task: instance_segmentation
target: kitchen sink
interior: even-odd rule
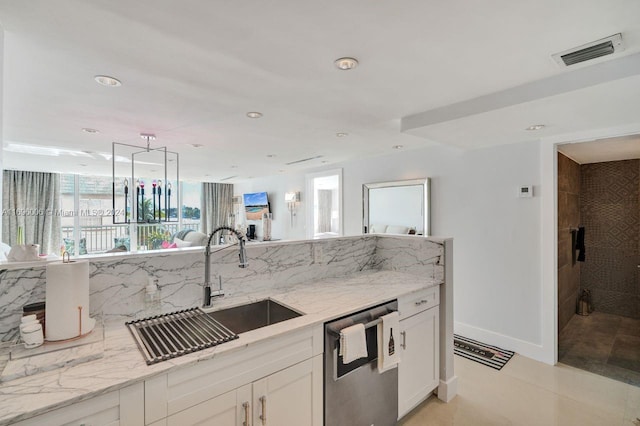
[[[210,317],[223,324],[232,331],[238,334],[256,329],[284,321],[301,316],[302,314],[270,299],[260,301],[207,313]]]
[[[206,313],[199,308],[194,308],[127,322],[128,327],[148,365],[218,345],[239,338],[238,334],[301,316],[302,314],[272,300],[268,299],[257,302]]]

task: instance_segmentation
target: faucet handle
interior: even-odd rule
[[[225,296],[225,294],[222,288],[216,290],[212,290],[210,286],[204,286],[204,302],[202,307],[205,308],[210,308],[212,305],[212,299],[217,298],[221,298]]]
[[[206,308],[211,307],[211,290],[210,286],[206,285],[204,285],[203,290],[204,288],[203,308]]]
[[[217,298],[221,298],[225,296],[225,294],[223,290],[221,289],[217,289],[219,290],[214,290],[210,291],[210,299]]]

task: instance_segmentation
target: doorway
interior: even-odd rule
[[[310,207],[307,211],[307,238],[324,238],[344,235],[343,233],[342,168],[318,173],[306,174],[306,180],[307,192],[310,198],[309,203]]]
[[[582,143],[558,146],[558,362],[566,364],[628,383],[640,386],[640,136],[626,136]]]

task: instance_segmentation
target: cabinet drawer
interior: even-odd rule
[[[402,297],[398,299],[398,306],[399,314],[401,319],[406,318],[435,306],[439,305],[439,286],[434,286]]]

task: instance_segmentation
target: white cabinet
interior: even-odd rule
[[[263,426],[278,425],[322,426],[322,325],[311,329],[290,333],[197,364],[149,379],[145,383],[145,424],[153,426],[215,425],[226,426]]]
[[[247,385],[221,395],[169,416],[164,423],[157,423],[168,426],[210,425],[223,426],[275,426],[279,425],[320,426],[322,422],[321,412],[322,408],[321,397],[322,355],[302,362]]]
[[[243,389],[238,389],[216,397],[170,416],[162,424],[168,426],[205,425],[234,426],[241,426],[247,413],[250,415],[249,408],[245,414],[242,409]]]
[[[15,426],[30,426],[43,425],[52,426],[65,425],[118,426],[136,426],[144,423],[144,393],[143,382],[128,386],[118,391],[114,391],[83,401],[16,423]]]
[[[400,335],[399,343],[401,350],[401,361],[398,367],[398,410],[399,419],[427,398],[439,384],[439,306],[432,307],[431,298],[421,294],[411,305],[410,316],[404,316],[401,310]]]
[[[314,389],[314,375],[321,379],[322,373],[321,355],[319,356],[314,370],[314,360],[308,360],[276,373],[254,383],[253,388],[254,426],[301,425],[314,425],[314,408],[321,410],[323,406],[314,407],[314,393],[322,393],[322,387]]]

